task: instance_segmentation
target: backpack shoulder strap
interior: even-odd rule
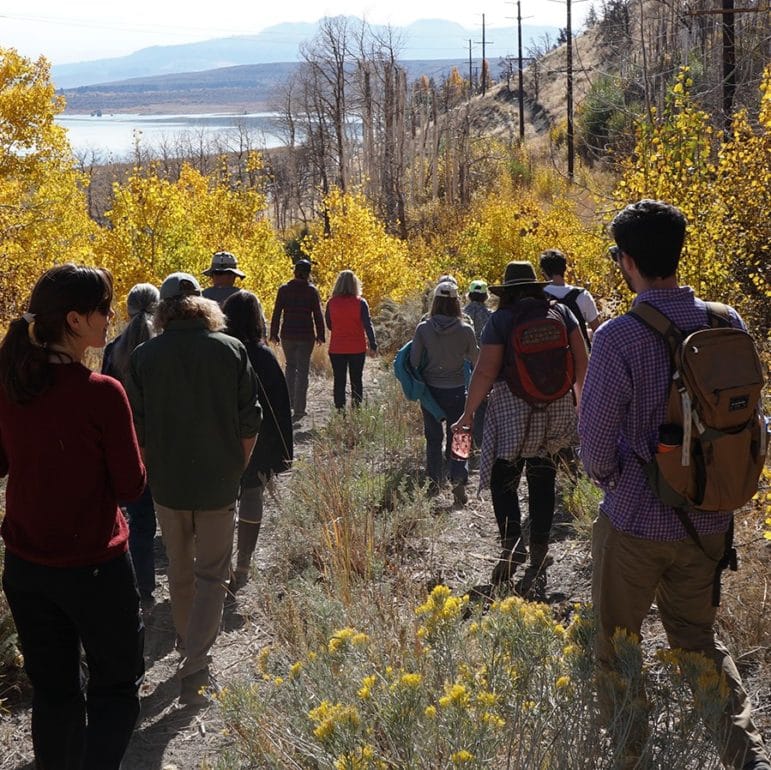
[[[580,295],[585,289],[578,287],[573,287],[562,299],[562,301],[568,303],[575,302]]]
[[[673,359],[677,350],[684,338],[682,332],[662,313],[650,304],[646,302],[640,302],[630,309],[628,313],[629,315],[642,323],[662,337],[666,343]]]
[[[715,302],[709,302],[705,301],[710,327],[714,328],[721,327],[732,327],[733,323],[731,314],[727,305],[723,303]]]

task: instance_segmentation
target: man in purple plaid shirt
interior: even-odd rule
[[[731,513],[689,513],[704,550],[689,537],[673,509],[661,503],[647,484],[642,463],[650,461],[656,449],[659,425],[665,423],[670,381],[670,355],[663,339],[628,313],[604,324],[596,331],[581,404],[579,430],[582,460],[588,474],[605,492],[592,537],[594,610],[597,621],[596,653],[599,667],[600,705],[603,719],[617,740],[616,749],[624,767],[635,767],[644,753],[648,733],[645,705],[636,716],[618,712],[622,698],[616,693],[615,716],[610,674],[617,660],[612,637],[619,630],[640,638],[642,622],[655,600],[671,647],[703,654],[713,662],[728,691],[725,712],[713,735],[725,765],[738,770],[771,770],[768,755],[751,717],[749,701],[732,657],[714,634],[715,607],[711,603],[716,563],[723,555]],[[686,334],[708,326],[706,307],[690,288],[678,286],[676,272],[685,235],[686,219],[676,207],[658,201],[642,200],[621,210],[610,225],[617,245],[610,252],[637,302],[649,302]],[[634,702],[637,677],[629,677],[626,703]],[[744,328],[741,318],[732,310],[733,325]],[[644,705],[644,690],[637,693]]]

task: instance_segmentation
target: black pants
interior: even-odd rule
[[[17,629],[28,676],[33,686],[32,735],[37,770],[118,770],[139,713],[139,688],[144,676],[143,644],[144,630],[139,612],[139,599],[132,565],[128,553],[101,565],[72,568],[55,568],[34,564],[6,552],[3,586]],[[87,691],[84,696],[81,644],[85,652],[88,671]]]
[[[493,506],[500,534],[502,540],[517,541],[521,536],[521,517],[518,496],[518,488],[522,472],[525,468],[528,489],[530,524],[530,543],[548,544],[554,514],[556,465],[552,458],[532,457],[519,459],[513,463],[499,459],[494,463],[491,473],[490,487]]]
[[[334,377],[333,393],[334,405],[338,410],[344,408],[346,399],[346,383],[348,375],[350,375],[351,394],[351,401],[354,406],[359,405],[363,398],[363,372],[366,354],[362,353],[351,354],[329,353]]]

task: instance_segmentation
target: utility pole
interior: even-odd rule
[[[522,39],[521,14],[521,5],[520,0],[517,0],[517,20],[518,42],[518,98],[519,120],[519,134],[520,142],[524,141],[525,132],[524,111],[523,71]]]
[[[472,48],[472,41],[470,38],[468,41],[468,56],[469,76],[468,99],[470,100],[473,89],[473,71]]]
[[[486,61],[486,38],[485,15],[483,12],[482,17],[482,38],[481,42],[482,48],[482,94],[484,95],[486,92],[487,79],[489,74]]]
[[[735,10],[733,0],[722,0],[722,30],[723,76],[723,113],[724,131],[726,136],[730,135],[732,126],[732,110],[736,87],[735,50]]]
[[[574,163],[575,155],[574,136],[573,81],[573,44],[572,21],[572,0],[566,0],[566,71],[567,85],[566,100],[567,122],[567,141],[568,181],[572,183],[574,176]],[[586,0],[574,0],[579,3]],[[551,0],[556,3],[560,0]]]
[[[722,0],[722,8],[717,10],[705,10],[690,12],[689,16],[714,15],[722,15],[722,66],[723,72],[722,95],[722,103],[724,131],[727,136],[730,134],[732,125],[732,112],[736,86],[735,47],[735,15],[741,13],[768,13],[768,7],[752,7],[736,8],[733,0]]]
[[[486,95],[486,82],[487,78],[486,73],[486,38],[485,15],[483,12],[482,17],[482,94]]]

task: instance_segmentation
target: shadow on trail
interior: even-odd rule
[[[169,762],[163,758],[169,742],[176,737],[195,722],[199,711],[193,708],[172,707],[157,721],[148,723],[147,719],[153,715],[161,712],[178,695],[178,682],[175,676],[171,678],[156,688],[152,695],[143,700],[141,718],[145,721],[135,731],[121,765],[122,770],[159,770]]]
[[[176,637],[171,612],[171,604],[168,599],[154,605],[151,609],[143,612],[143,619],[145,626],[145,647],[144,651],[147,669],[151,668],[153,664],[163,658],[174,649]]]

